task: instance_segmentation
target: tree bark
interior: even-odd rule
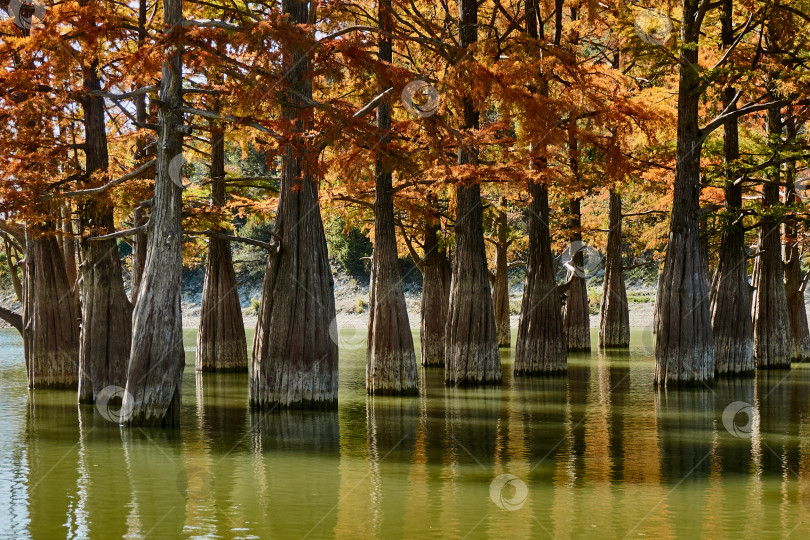
[[[134,305],[137,299],[141,286],[145,267],[147,248],[147,236],[145,232],[138,231],[133,238],[132,266],[131,275],[131,301]],[[133,227],[140,227],[148,223],[141,207],[137,207],[133,212]]]
[[[567,287],[566,300],[563,309],[563,321],[568,350],[577,351],[585,351],[590,350],[590,336],[589,303],[585,278],[584,261],[584,254],[581,230],[581,199],[575,198],[570,203],[571,222],[572,234],[569,248],[571,259],[567,277]]]
[[[510,312],[508,276],[508,250],[510,243],[507,215],[505,211],[498,211],[497,218],[497,230],[496,253],[495,271],[490,274],[492,289],[492,297],[498,343],[498,347],[510,347],[511,343]]]
[[[366,387],[369,394],[413,394],[418,392],[416,359],[398,261],[394,220],[392,174],[384,148],[389,139],[387,133],[391,128],[390,100],[386,98],[379,103],[377,110],[377,126],[382,135],[381,151],[375,162],[374,245],[371,276],[369,325],[367,349]],[[382,32],[379,38],[379,60],[388,64],[392,63],[391,20],[391,0],[380,0],[378,13]],[[387,88],[387,82],[381,86]]]
[[[446,249],[439,237],[440,225],[430,209],[426,210],[424,250],[425,254],[423,266],[423,281],[421,305],[420,335],[422,363],[425,366],[443,367],[445,354],[444,346],[446,325],[449,312],[449,299],[452,274],[452,267],[447,257]]]
[[[134,305],[138,296],[143,276],[147,250],[147,238],[146,233],[140,231],[133,236],[133,244],[131,278],[131,300]],[[146,28],[147,0],[139,0],[138,19],[138,48],[144,47],[147,37]],[[145,95],[141,94],[135,97],[135,114],[137,122],[143,124],[147,122],[147,115],[145,99]],[[138,205],[133,212],[133,227],[139,227],[147,224],[142,207]],[[147,142],[145,137],[139,137],[136,141],[136,159],[145,161],[146,155],[145,149]]]
[[[4,307],[0,306],[0,318],[8,324],[15,328],[20,334],[22,337],[23,333],[23,322],[22,315],[14,312]]]
[[[725,200],[726,217],[728,224],[723,234],[719,251],[719,262],[712,281],[711,298],[712,327],[715,345],[715,370],[717,375],[735,375],[755,372],[753,350],[753,323],[750,315],[752,307],[752,288],[749,282],[745,249],[745,236],[742,219],[742,186],[735,183],[735,176],[729,168],[726,173]],[[739,143],[738,122],[735,117],[724,124],[724,157],[726,167],[732,167],[735,161],[739,159]],[[724,0],[721,33],[724,47],[730,47],[734,41],[732,21],[733,0]],[[724,109],[730,107],[736,92],[731,86],[724,89]]]
[[[529,241],[527,269],[516,344],[514,370],[516,375],[542,374],[561,372],[567,370],[567,349],[561,311],[561,298],[554,276],[554,264],[551,248],[549,225],[548,187],[530,181],[528,188],[531,196],[529,219]]]
[[[499,383],[501,379],[501,369],[483,234],[480,184],[460,185],[456,188],[456,247],[454,259],[445,345],[445,379],[447,384],[474,384]],[[477,41],[478,5],[476,0],[461,0],[459,6],[460,46],[470,51]],[[477,130],[479,126],[479,114],[469,96],[463,96],[463,128],[467,130]],[[477,160],[476,149],[463,145],[458,152],[458,164],[474,164]]]
[[[207,260],[197,341],[195,366],[197,371],[247,371],[248,365],[246,336],[229,240],[212,235],[209,242],[209,251]],[[222,208],[226,202],[224,131],[220,126],[214,126],[211,131],[211,205],[216,208]]]
[[[762,191],[763,215],[760,222],[759,241],[760,254],[756,261],[756,269],[754,275],[755,290],[753,300],[754,356],[758,369],[771,368],[789,368],[791,361],[791,328],[784,279],[784,270],[782,258],[781,225],[769,212],[772,206],[779,203],[779,182],[781,178],[779,166],[768,169],[769,182],[763,185]],[[768,125],[771,144],[775,149],[781,142],[782,126],[781,112],[779,107],[770,107],[768,111]]]
[[[791,328],[791,360],[801,362],[810,361],[810,333],[804,296],[804,275],[801,268],[801,259],[798,242],[799,234],[799,226],[796,220],[791,218],[785,221],[785,255],[786,259],[784,265],[786,294]],[[786,203],[790,205],[800,202],[795,189],[796,166],[795,162],[789,162],[786,173]],[[786,121],[788,137],[791,141],[795,140],[796,130],[794,118],[790,116]]]
[[[611,190],[609,197],[609,229],[606,250],[606,259],[602,298],[600,309],[599,348],[620,348],[629,347],[630,334],[629,311],[622,261],[622,222],[621,209],[622,205],[621,192],[617,190]]]
[[[26,250],[23,299],[23,317],[24,329],[23,338],[29,388],[76,388],[78,381],[78,366],[79,332],[76,310],[69,284],[63,257],[55,236],[55,227],[47,225],[43,226],[27,225],[26,230]]]
[[[264,280],[250,371],[250,402],[253,407],[262,408],[276,406],[306,408],[332,408],[337,406],[338,378],[338,363],[337,330],[333,281],[327,257],[327,248],[318,199],[317,186],[312,177],[308,160],[313,147],[299,138],[287,145],[282,155],[281,185],[275,232],[280,241],[278,250],[270,253]],[[311,67],[303,45],[287,46],[283,49],[288,87],[281,114],[293,127],[293,135],[303,134],[312,124],[312,109],[308,108],[312,93],[311,81],[306,75]],[[282,0],[282,8],[293,23],[305,24],[308,19],[308,3],[297,0]]]
[[[657,300],[655,383],[662,386],[691,384],[713,379],[715,369],[714,346],[711,325],[708,282],[704,271],[699,232],[700,160],[701,146],[698,119],[700,77],[698,71],[698,39],[702,18],[698,15],[700,0],[684,0],[681,33],[682,48],[681,52],[678,97],[677,159],[670,229],[663,270],[658,283]]]
[[[554,261],[552,255],[549,222],[548,186],[529,179],[528,188],[531,199],[529,209],[528,230],[529,240],[526,275],[515,349],[514,375],[544,374],[562,372],[567,369],[567,349],[561,313],[561,297],[554,276]],[[538,40],[542,23],[536,0],[530,0],[527,4],[527,34],[530,39]],[[547,163],[543,157],[533,164],[542,172],[546,169]],[[549,95],[545,79],[540,90],[541,95]],[[561,13],[562,1],[556,0],[556,13]],[[555,31],[555,43],[559,43],[559,32]]]
[[[126,297],[116,239],[90,241],[86,235],[106,234],[114,230],[114,219],[112,202],[106,193],[84,202],[81,208],[82,230],[85,236],[81,242],[83,257],[81,268],[82,318],[79,353],[79,377],[78,398],[80,403],[92,403],[100,391],[110,385],[124,387],[131,342],[132,322],[132,306]],[[86,96],[84,100],[86,171],[88,175],[109,168],[103,97]],[[91,90],[101,91],[96,62],[85,70],[84,86]],[[65,241],[73,241],[66,236]]]
[[[60,205],[61,221],[60,225],[61,229],[61,246],[63,253],[69,285],[73,288],[78,277],[76,261],[76,242],[69,203]]]
[[[135,425],[175,425],[179,423],[182,375],[185,363],[182,336],[182,317],[180,305],[182,261],[182,190],[170,177],[170,162],[182,155],[182,135],[183,115],[181,111],[182,67],[182,48],[178,46],[167,54],[162,66],[159,98],[156,176],[151,216],[147,232],[148,242],[145,268],[133,316],[133,336],[127,375],[127,385],[122,407],[129,413],[127,423]],[[182,21],[182,0],[163,0],[164,23],[168,32]]]

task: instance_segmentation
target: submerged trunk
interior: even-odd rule
[[[444,347],[446,323],[449,311],[449,298],[452,273],[452,268],[447,256],[446,250],[439,238],[439,224],[429,209],[426,213],[424,248],[425,254],[423,265],[423,285],[422,290],[420,335],[422,364],[426,366],[444,366]]]
[[[459,185],[456,190],[457,219],[455,224],[456,240],[445,347],[445,379],[447,384],[475,384],[501,382],[501,369],[483,234],[480,184],[470,185]],[[468,50],[477,42],[477,28],[478,6],[476,0],[462,0],[459,7],[460,45]],[[463,128],[469,130],[479,129],[479,113],[469,97],[465,96],[463,100]],[[463,144],[458,153],[458,164],[474,164],[477,159],[477,151]]]
[[[23,316],[24,332],[23,337],[29,388],[76,388],[78,381],[79,330],[74,299],[70,287],[61,250],[55,237],[55,229],[51,227],[35,227],[29,225],[26,229],[26,249],[23,298]]]
[[[254,407],[300,407],[313,408],[336,407],[338,386],[338,342],[333,281],[327,255],[327,248],[318,199],[317,187],[309,170],[308,157],[304,153],[312,149],[299,135],[293,143],[288,143],[283,151],[280,196],[274,235],[280,239],[280,247],[270,253],[263,285],[249,379],[250,404]],[[301,134],[311,125],[311,81],[306,75],[310,68],[305,46],[297,45],[284,50],[287,83],[290,87],[282,106],[282,117],[293,125],[294,132],[289,135]],[[308,19],[308,3],[297,0],[282,0],[283,12],[291,15],[291,22],[305,24]]]
[[[726,216],[729,222],[722,236],[718,265],[712,281],[711,298],[712,327],[715,345],[715,370],[717,375],[734,375],[754,372],[755,367],[753,352],[753,324],[750,316],[752,305],[752,290],[748,276],[745,249],[745,237],[742,219],[742,185],[734,183],[735,175],[729,170],[726,174],[725,201]],[[739,143],[738,122],[735,117],[724,124],[724,150],[725,166],[730,167],[739,157]],[[732,0],[725,0],[723,7],[722,34],[724,47],[732,46],[734,39],[732,25]],[[731,107],[736,90],[728,86],[724,91],[724,108]]]
[[[563,323],[569,351],[585,351],[590,350],[590,336],[589,303],[585,278],[584,253],[581,230],[581,199],[577,198],[570,202],[572,236],[569,251],[571,258],[567,279],[566,301],[563,310]]]
[[[79,357],[79,380],[78,397],[80,403],[92,403],[101,390],[110,385],[124,387],[131,342],[132,307],[125,293],[116,239],[91,240],[85,236],[81,242],[83,261],[81,266],[82,318]],[[108,169],[107,139],[105,131],[103,98],[87,96],[84,101],[86,169],[88,174]],[[85,202],[81,209],[82,230],[85,235],[102,235],[114,231],[113,207],[109,196],[103,194]],[[101,87],[95,64],[87,69],[84,81],[85,88],[98,91]]]
[[[148,424],[173,425],[179,423],[182,375],[185,363],[182,336],[182,319],[180,304],[182,259],[182,228],[181,201],[182,189],[170,177],[171,160],[182,159],[182,131],[183,121],[181,92],[182,82],[181,63],[182,47],[168,53],[163,63],[159,99],[156,176],[152,209],[147,232],[148,242],[145,268],[133,316],[133,336],[127,375],[127,384],[122,406],[127,412],[125,421],[133,425]],[[169,30],[179,24],[182,18],[182,0],[164,0],[164,23]]]
[[[511,343],[510,312],[508,277],[508,260],[507,256],[510,243],[509,238],[509,229],[506,211],[500,211],[497,218],[497,234],[495,271],[490,275],[492,283],[492,297],[498,343],[499,347],[509,347]]]
[[[515,349],[514,371],[516,375],[564,372],[567,368],[567,350],[561,312],[561,298],[554,276],[554,261],[552,255],[549,222],[548,186],[529,180],[528,187],[530,198],[528,225],[529,241],[526,274]],[[542,21],[536,0],[528,0],[527,5],[527,34],[530,39],[537,39],[542,28]],[[559,19],[555,29],[555,43],[559,45],[561,33],[561,0],[557,0],[555,9]],[[542,157],[536,164],[542,170],[548,166]],[[548,96],[547,83],[540,90],[541,95]]]
[[[655,357],[655,383],[661,385],[679,385],[712,380],[715,372],[714,345],[712,336],[708,282],[704,270],[699,231],[700,161],[701,146],[698,118],[700,76],[695,67],[698,63],[698,41],[701,19],[698,15],[698,0],[684,0],[683,7],[682,43],[678,98],[677,161],[669,235],[663,269],[659,280],[656,302],[657,315]]]
[[[398,261],[394,220],[392,174],[387,157],[383,151],[377,156],[375,166],[374,245],[371,276],[369,326],[367,349],[366,387],[369,394],[395,394],[418,393],[416,359]],[[380,132],[384,133],[391,129],[390,100],[384,99],[377,107],[377,125]],[[391,0],[380,0],[379,5],[379,21],[384,32],[391,31]],[[379,58],[382,62],[392,63],[392,45],[390,36],[384,33],[380,35]],[[381,146],[385,145],[389,138],[383,136]]]
[[[602,299],[600,309],[599,347],[603,348],[622,347],[629,347],[630,334],[629,311],[622,263],[621,192],[611,190],[609,202],[609,229],[606,250],[606,260]]]
[[[791,335],[791,360],[801,362],[810,361],[810,332],[808,328],[808,321],[804,295],[803,278],[803,273],[801,269],[798,246],[794,243],[789,245],[788,258],[785,264],[785,285]]]
[[[801,362],[810,360],[810,333],[804,296],[804,289],[806,285],[801,267],[801,258],[798,244],[799,226],[796,219],[788,219],[785,224],[785,254],[786,260],[784,265],[786,294],[791,328],[791,360]],[[800,201],[797,196],[795,187],[796,165],[794,161],[788,164],[786,183],[786,204],[795,204]],[[791,116],[787,121],[788,135],[791,141],[795,140],[796,134],[795,121]]]
[[[248,362],[247,353],[247,343],[229,241],[213,235],[209,242],[209,247],[202,298],[195,362],[196,371],[247,371]],[[221,127],[214,127],[211,132],[211,205],[221,209],[225,203],[225,167],[224,132]]]
[[[760,254],[756,263],[755,280],[755,289],[753,299],[754,354],[757,368],[789,368],[791,359],[791,331],[785,287],[781,249],[780,226],[772,217],[763,216],[760,226],[759,241]],[[778,202],[779,186],[767,183],[763,188],[763,206],[767,207]]]
[[[761,218],[759,236],[759,256],[756,263],[753,304],[754,352],[757,368],[789,368],[791,361],[791,330],[784,279],[784,269],[782,259],[781,225],[769,212],[772,206],[779,203],[779,183],[781,175],[778,166],[770,168],[768,173],[769,181],[762,186],[762,198],[764,214]],[[780,143],[782,128],[781,113],[778,107],[771,107],[768,111],[768,123],[771,145],[775,146]]]
[[[554,276],[554,264],[551,248],[549,224],[548,187],[530,181],[528,188],[531,197],[528,228],[529,238],[527,269],[515,350],[514,370],[516,375],[529,374],[539,374],[561,372],[567,370],[567,350],[561,312],[561,297]]]

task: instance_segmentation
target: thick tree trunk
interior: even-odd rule
[[[506,211],[499,211],[497,218],[497,234],[495,272],[491,273],[492,297],[498,343],[499,347],[510,347],[511,343],[510,313],[508,275],[508,249],[510,244],[509,237],[509,228]]]
[[[715,370],[717,375],[734,375],[754,372],[755,366],[753,352],[753,323],[750,315],[752,306],[752,288],[749,282],[745,249],[745,238],[742,219],[742,186],[734,183],[734,174],[729,170],[726,174],[725,201],[726,216],[729,222],[723,234],[719,251],[719,262],[712,281],[711,298],[712,327],[715,345]],[[736,118],[724,123],[724,152],[725,166],[730,167],[739,157],[739,143],[738,122]],[[724,0],[722,26],[722,36],[724,47],[730,47],[734,40],[732,22],[733,0]],[[724,108],[731,107],[736,90],[728,86],[724,91]]]
[[[566,301],[563,310],[563,323],[569,351],[585,351],[590,350],[590,336],[589,303],[585,278],[584,261],[584,253],[581,230],[581,199],[577,198],[571,201],[570,205],[572,236],[569,248],[571,259],[567,277]]]
[[[780,223],[768,212],[772,206],[779,203],[779,182],[781,178],[778,166],[769,168],[768,176],[770,181],[763,185],[762,198],[764,214],[761,218],[759,236],[759,255],[757,259],[754,283],[755,287],[753,301],[754,355],[758,369],[769,368],[789,368],[791,361],[791,330],[785,286]],[[768,124],[772,147],[780,144],[782,129],[781,113],[778,107],[771,107],[768,111]]]
[[[286,146],[282,155],[281,189],[275,231],[281,243],[277,251],[270,253],[264,280],[250,371],[250,406],[262,408],[272,406],[311,408],[336,407],[338,387],[338,342],[333,281],[327,257],[327,248],[318,199],[317,186],[312,177],[305,153],[312,148],[300,139]],[[305,47],[298,45],[284,48],[287,84],[290,88],[282,105],[282,117],[293,125],[293,135],[303,133],[311,123],[312,110],[308,108],[312,93],[311,81],[306,76],[310,66]],[[282,0],[283,12],[291,15],[291,22],[305,24],[308,19],[308,3],[297,0]]]
[[[76,310],[69,284],[62,253],[56,240],[54,227],[37,227],[29,225],[26,229],[26,250],[23,299],[24,346],[29,388],[76,388],[78,381],[78,366],[79,332]]]
[[[713,380],[715,368],[714,345],[712,335],[708,283],[703,265],[699,231],[700,161],[701,145],[698,121],[699,91],[700,79],[698,71],[698,38],[702,18],[698,16],[699,0],[683,0],[682,43],[678,99],[677,158],[669,237],[663,270],[659,280],[656,302],[657,306],[655,383],[661,385],[678,385]]]
[[[609,229],[606,250],[606,259],[602,298],[600,309],[599,348],[612,348],[629,347],[630,332],[628,303],[622,263],[622,232],[621,228],[622,218],[622,203],[620,190],[611,190],[609,197]]]
[[[366,387],[369,394],[395,394],[418,393],[416,359],[398,261],[394,220],[392,175],[386,154],[377,155],[375,167],[375,199],[374,248],[372,262],[369,324],[366,375]],[[384,133],[391,129],[390,101],[385,99],[377,107],[377,124],[380,132]],[[384,32],[391,31],[391,0],[379,0],[379,21]],[[390,35],[380,34],[379,57],[381,62],[392,63],[392,46]],[[383,136],[383,147],[389,137]]]
[[[791,334],[791,360],[799,362],[805,362],[810,361],[810,332],[808,328],[808,321],[804,295],[803,278],[803,273],[801,269],[798,245],[794,242],[788,244],[787,259],[785,266],[785,285]]]
[[[163,63],[159,95],[161,105],[158,114],[157,167],[152,210],[147,233],[148,239],[146,262],[133,317],[133,336],[127,375],[127,385],[122,407],[128,412],[128,423],[136,425],[145,424],[175,425],[179,423],[182,375],[185,363],[182,336],[182,318],[180,304],[182,261],[182,189],[171,180],[169,172],[171,162],[182,154],[182,137],[183,115],[181,111],[182,69],[181,65],[182,47],[169,52]],[[182,20],[182,0],[164,0],[164,23],[169,30]]]
[[[110,385],[124,387],[131,342],[132,322],[132,306],[126,296],[116,240],[112,239],[91,241],[86,235],[108,234],[114,230],[114,222],[112,202],[106,194],[85,202],[81,209],[82,229],[85,235],[81,243],[83,258],[81,267],[82,317],[79,356],[79,380],[78,397],[80,403],[92,403],[100,391]],[[84,101],[86,172],[90,174],[108,169],[108,159],[103,98],[87,96]],[[85,72],[84,87],[94,90],[102,90],[95,66],[91,65]]]
[[[528,230],[529,240],[526,275],[515,349],[514,371],[516,375],[564,372],[567,368],[567,350],[561,312],[561,297],[554,276],[554,260],[552,256],[549,222],[548,186],[528,180],[528,189],[531,199],[529,209]],[[538,39],[542,27],[542,21],[536,0],[530,0],[527,4],[527,34],[530,39]],[[557,0],[555,4],[559,19],[555,33],[555,44],[560,42],[562,0]],[[535,163],[541,170],[546,168],[546,159],[542,158]],[[549,95],[546,81],[540,91],[542,95]]]
[[[799,225],[795,219],[790,219],[785,222],[785,254],[786,260],[784,265],[786,294],[791,327],[791,360],[801,362],[810,361],[810,333],[804,296],[804,278],[801,266],[801,260],[798,242],[799,232]],[[799,202],[795,189],[796,163],[791,161],[788,165],[786,180],[786,204],[795,204]],[[791,141],[795,140],[796,134],[795,121],[791,116],[787,121],[788,135]]]
[[[469,384],[498,383],[501,379],[501,368],[483,235],[480,184],[470,185],[459,185],[456,190],[456,242],[445,345],[445,379],[447,384]],[[468,50],[477,42],[477,0],[461,0],[459,9],[460,45]],[[479,129],[479,114],[469,97],[463,98],[463,129]],[[477,151],[465,145],[458,150],[458,164],[476,163]]]
[[[565,371],[567,367],[567,351],[561,311],[561,298],[554,276],[554,264],[551,248],[549,224],[548,188],[542,185],[530,182],[528,187],[531,198],[529,210],[529,241],[527,271],[521,308],[516,344],[514,370],[516,375],[553,373]]]
[[[420,333],[422,364],[426,366],[432,366],[443,367],[445,354],[444,346],[446,325],[449,312],[449,299],[452,274],[452,267],[447,257],[446,249],[439,239],[439,223],[433,215],[431,210],[426,210],[426,217],[424,246],[425,256],[423,267],[423,284],[422,291]]]
[[[197,341],[195,366],[197,371],[247,371],[248,365],[246,336],[229,241],[213,235],[209,242],[209,251],[207,260]],[[224,132],[221,127],[214,127],[211,131],[211,205],[220,209],[225,203],[225,167]]]

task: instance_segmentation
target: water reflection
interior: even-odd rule
[[[124,429],[105,420],[89,406],[77,406],[73,392],[16,390],[25,380],[24,370],[0,358],[0,394],[9,417],[0,424],[0,502],[9,510],[0,516],[0,536],[67,537],[293,537],[332,538],[437,536],[455,538],[469,537],[696,536],[725,537],[807,535],[810,516],[810,366],[758,373],[755,379],[722,379],[712,385],[679,390],[653,388],[653,361],[634,350],[571,354],[568,373],[557,377],[513,377],[510,350],[503,351],[503,386],[464,389],[445,386],[442,369],[422,369],[420,397],[369,397],[363,390],[364,351],[342,356],[340,409],[328,412],[248,411],[246,374],[184,374],[180,430]],[[502,475],[517,479],[492,496],[492,481]],[[729,429],[726,409],[733,404],[751,405],[734,417]],[[517,499],[521,482],[528,495]]]

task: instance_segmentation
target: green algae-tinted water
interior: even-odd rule
[[[702,535],[714,538],[809,537],[810,521],[810,366],[798,365],[790,371],[761,372],[756,378],[687,390],[660,392],[653,388],[649,336],[634,331],[631,351],[571,355],[564,378],[513,378],[511,350],[502,350],[504,386],[473,389],[445,387],[441,370],[422,370],[420,398],[369,398],[364,391],[365,349],[353,339],[342,340],[339,410],[331,413],[279,412],[252,413],[248,410],[246,374],[196,374],[193,369],[194,333],[186,333],[187,365],[183,380],[182,426],[174,431],[122,428],[104,419],[93,407],[77,406],[75,392],[26,389],[21,340],[14,330],[0,330],[0,537],[75,538],[394,538],[692,537]]]

